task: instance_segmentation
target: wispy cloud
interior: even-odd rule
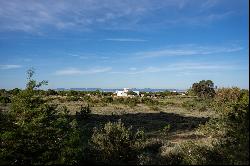
[[[89,74],[94,74],[107,72],[113,69],[110,67],[106,67],[104,68],[96,68],[84,70],[76,69],[78,68],[70,68],[59,70],[55,72],[55,75],[74,75]]]
[[[191,63],[187,62],[185,63],[179,63],[166,65],[165,67],[160,67],[150,66],[143,69],[133,70],[132,71],[130,67],[127,71],[113,71],[109,73],[116,74],[132,74],[130,75],[138,74],[149,73],[168,72],[184,72],[189,73],[195,71],[202,71],[200,70],[207,71],[213,71],[228,70],[232,70],[245,69],[241,67],[233,64],[218,64],[200,63]]]
[[[148,41],[143,39],[129,38],[106,38],[108,39],[103,39],[107,41],[124,42],[144,42]]]
[[[219,53],[229,53],[239,51],[243,49],[243,47],[234,45],[226,46],[209,46],[191,45],[182,45],[180,46],[175,46],[153,51],[145,51],[134,53],[135,56],[139,58],[149,58],[167,56],[180,56],[199,55],[217,54]]]
[[[215,7],[220,4],[227,5],[227,1],[219,0],[213,1],[209,0],[199,1],[173,0],[163,1],[139,0],[133,1],[115,0],[117,1],[109,0],[97,0],[93,1],[85,0],[75,0],[73,3],[69,1],[63,0],[57,3],[53,3],[49,0],[38,1],[28,0],[12,0],[10,1],[0,1],[0,23],[1,25],[0,30],[34,32],[38,33],[44,31],[46,27],[61,30],[73,28],[75,30],[110,29],[130,29],[136,28],[141,29],[146,27],[150,28],[157,27],[153,25],[159,24],[167,25],[178,24],[183,25],[188,24],[192,24],[192,25],[219,20],[227,17],[230,13],[237,13],[236,9],[230,7],[226,10],[219,13],[212,10],[203,10],[206,9]],[[168,17],[156,18],[154,13],[160,11]],[[153,24],[151,22],[147,21],[149,17],[153,20]],[[153,26],[145,26],[144,22],[147,25],[151,25]]]
[[[9,69],[15,69],[23,67],[20,65],[0,65],[0,69],[6,70]]]
[[[84,60],[90,59],[88,60],[95,60],[93,59],[98,60],[106,60],[110,58],[107,56],[100,55],[98,56],[97,54],[89,53],[82,53],[78,54],[72,53],[67,54],[72,57],[73,57]]]

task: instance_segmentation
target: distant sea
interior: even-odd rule
[[[68,90],[83,91],[95,91],[97,90],[105,92],[115,92],[117,90],[124,90],[122,89],[110,89],[94,88],[68,88],[70,89],[62,88],[57,88],[53,90],[60,91]],[[142,89],[138,88],[132,88],[130,89],[134,91],[147,92],[162,92],[167,90],[173,92],[173,91],[180,92],[185,92],[188,90],[184,89],[161,89],[145,88]]]

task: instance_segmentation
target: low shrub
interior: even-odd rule
[[[241,90],[237,88],[224,88],[218,90],[215,99],[213,107],[216,111],[218,115],[218,117],[212,119],[207,123],[199,128],[199,131],[205,135],[211,136],[215,139],[217,143],[215,147],[224,154],[227,158],[229,164],[249,164],[249,92],[245,90]]]
[[[186,142],[179,144],[181,145],[176,146],[167,153],[163,158],[164,158],[163,163],[172,165],[209,165],[214,164],[216,165],[221,164],[225,164],[227,163],[227,159],[225,159],[223,153],[222,153],[212,146],[209,146],[204,144],[198,143],[191,141],[187,142]]]
[[[154,100],[150,98],[146,98],[146,96],[144,99],[144,96],[141,100],[141,103],[148,105],[157,105],[160,103],[156,100]]]
[[[154,111],[159,111],[161,109],[157,106],[151,106],[150,109]]]
[[[80,120],[88,118],[91,112],[91,110],[89,105],[85,106],[82,106],[81,104],[80,111],[81,112],[76,112],[76,116],[78,120]]]
[[[95,127],[94,132],[91,138],[90,145],[91,145],[95,160],[98,162],[109,164],[135,164],[137,161],[137,156],[139,152],[138,149],[144,139],[144,132],[140,130],[137,130],[137,132],[133,132],[132,127],[128,128],[127,129],[120,119],[118,122],[111,123],[111,122],[106,123],[103,128],[98,129],[96,128]]]
[[[9,97],[5,96],[0,96],[0,103],[4,104],[11,103],[11,99]]]
[[[105,97],[100,100],[104,103],[112,103],[113,102],[113,98],[111,97]]]
[[[197,110],[202,112],[205,111],[209,110],[209,108],[213,107],[211,106],[212,100],[201,100],[193,99],[195,100],[187,101],[186,101],[182,103],[182,107],[186,108],[188,110]]]
[[[81,98],[76,96],[67,96],[66,100],[69,101],[77,101],[81,100]]]

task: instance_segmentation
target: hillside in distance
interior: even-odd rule
[[[68,90],[83,91],[94,91],[99,90],[105,92],[115,92],[117,90],[124,90],[120,88],[114,89],[116,88],[55,88],[57,89],[52,89],[58,91]],[[147,88],[131,88],[131,90],[143,92],[158,92],[169,91],[173,92],[171,91],[181,92],[185,92],[188,90],[184,89],[163,89]]]

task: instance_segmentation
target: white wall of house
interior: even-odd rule
[[[128,96],[127,92],[128,93],[129,92],[129,88],[124,88],[123,91],[116,91],[117,96]],[[138,94],[139,96],[139,91],[132,91]]]
[[[117,96],[127,96],[127,92],[121,91],[116,91]]]

